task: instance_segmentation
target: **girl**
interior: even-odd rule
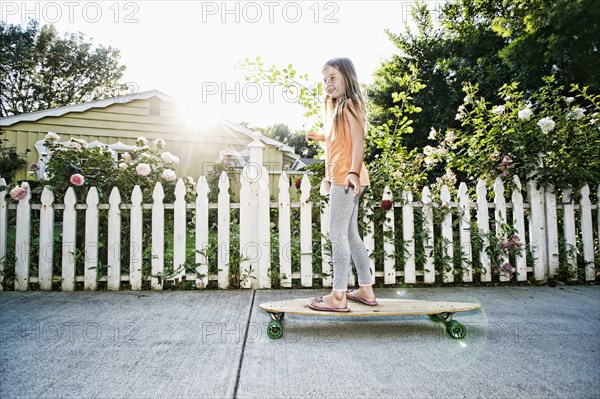
[[[360,89],[354,65],[348,58],[335,58],[325,64],[322,71],[325,85],[325,117],[331,127],[323,134],[308,132],[306,139],[325,141],[325,178],[330,184],[329,200],[330,206],[329,235],[332,245],[333,271],[333,289],[329,295],[313,297],[308,302],[309,307],[316,310],[343,312],[349,311],[347,300],[357,301],[373,306],[377,304],[372,287],[373,281],[370,270],[368,252],[359,234],[357,221],[358,217],[358,204],[362,193],[370,183],[368,173],[364,164],[364,135],[366,123],[366,112],[365,101]],[[359,289],[347,292],[350,256],[354,262],[358,276]],[[352,192],[347,191],[349,186],[353,187]]]

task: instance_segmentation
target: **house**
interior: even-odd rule
[[[177,155],[181,160],[176,171],[178,177],[192,176],[196,181],[199,176],[207,174],[216,162],[225,161],[241,169],[249,160],[249,144],[256,138],[264,145],[263,162],[270,175],[271,192],[275,194],[279,176],[285,165],[293,164],[299,157],[290,146],[255,132],[239,124],[223,119],[207,127],[197,127],[185,122],[173,98],[157,90],[153,90],[122,96],[1,118],[0,123],[9,145],[16,146],[17,153],[24,153],[26,149],[32,150],[28,155],[28,165],[42,161],[44,137],[49,131],[59,134],[62,141],[68,141],[72,138],[84,139],[90,146],[99,145],[107,146],[115,151],[115,157],[134,148],[138,136],[145,136],[150,143],[155,139],[164,139],[167,144],[165,150]],[[28,171],[24,168],[16,173],[16,180],[26,179]]]
[[[299,171],[304,170],[305,167],[311,164],[320,162],[324,162],[325,161],[321,159],[311,158],[299,158],[295,160],[290,169],[294,171]]]

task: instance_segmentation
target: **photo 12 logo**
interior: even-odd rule
[[[425,5],[427,10],[431,16],[432,22],[437,23],[439,22],[444,6],[449,3],[454,2],[451,0],[425,0],[420,3]],[[402,20],[403,23],[406,23],[412,20],[412,13],[416,11],[418,5],[417,1],[414,0],[410,1],[401,1],[402,6],[401,10]]]
[[[140,8],[138,2],[106,2],[84,1],[86,2],[72,1],[57,2],[51,1],[2,1],[0,4],[0,19],[5,22],[10,23],[27,23],[28,20],[34,20],[43,24],[48,23],[68,22],[73,23],[85,22],[90,23],[97,23],[101,21],[111,21],[115,23],[139,23],[138,16]]]
[[[283,2],[273,1],[259,2],[249,1],[222,1],[218,2],[202,2],[202,23],[214,22],[225,23],[229,22],[240,23],[272,23],[279,22],[296,23],[309,20],[315,23],[339,23],[337,17],[339,10],[339,6],[337,2],[320,2],[316,1],[312,2]]]

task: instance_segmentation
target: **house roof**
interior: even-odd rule
[[[95,108],[104,108],[116,103],[125,103],[137,100],[145,100],[153,97],[157,97],[163,101],[171,103],[176,103],[175,99],[160,91],[156,90],[147,91],[94,101],[71,105],[45,110],[38,111],[0,118],[0,126],[7,127],[20,122],[34,122],[46,117],[59,117],[71,112],[83,112]],[[256,138],[268,145],[273,146],[286,153],[291,157],[295,159],[299,158],[292,147],[240,125],[222,118],[221,123],[225,128],[242,133],[253,139]]]

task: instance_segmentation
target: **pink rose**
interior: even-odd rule
[[[70,178],[70,183],[74,185],[75,186],[82,186],[84,183],[84,177],[80,174],[73,174]]]
[[[174,171],[170,169],[166,169],[162,172],[161,177],[166,181],[174,181],[177,179],[176,175]]]
[[[137,165],[136,170],[137,174],[141,176],[146,176],[150,174],[151,170],[150,165],[149,165],[145,163],[139,163],[141,164]]]
[[[22,186],[17,186],[10,191],[10,195],[13,200],[19,201],[26,197],[27,195],[27,188]]]

